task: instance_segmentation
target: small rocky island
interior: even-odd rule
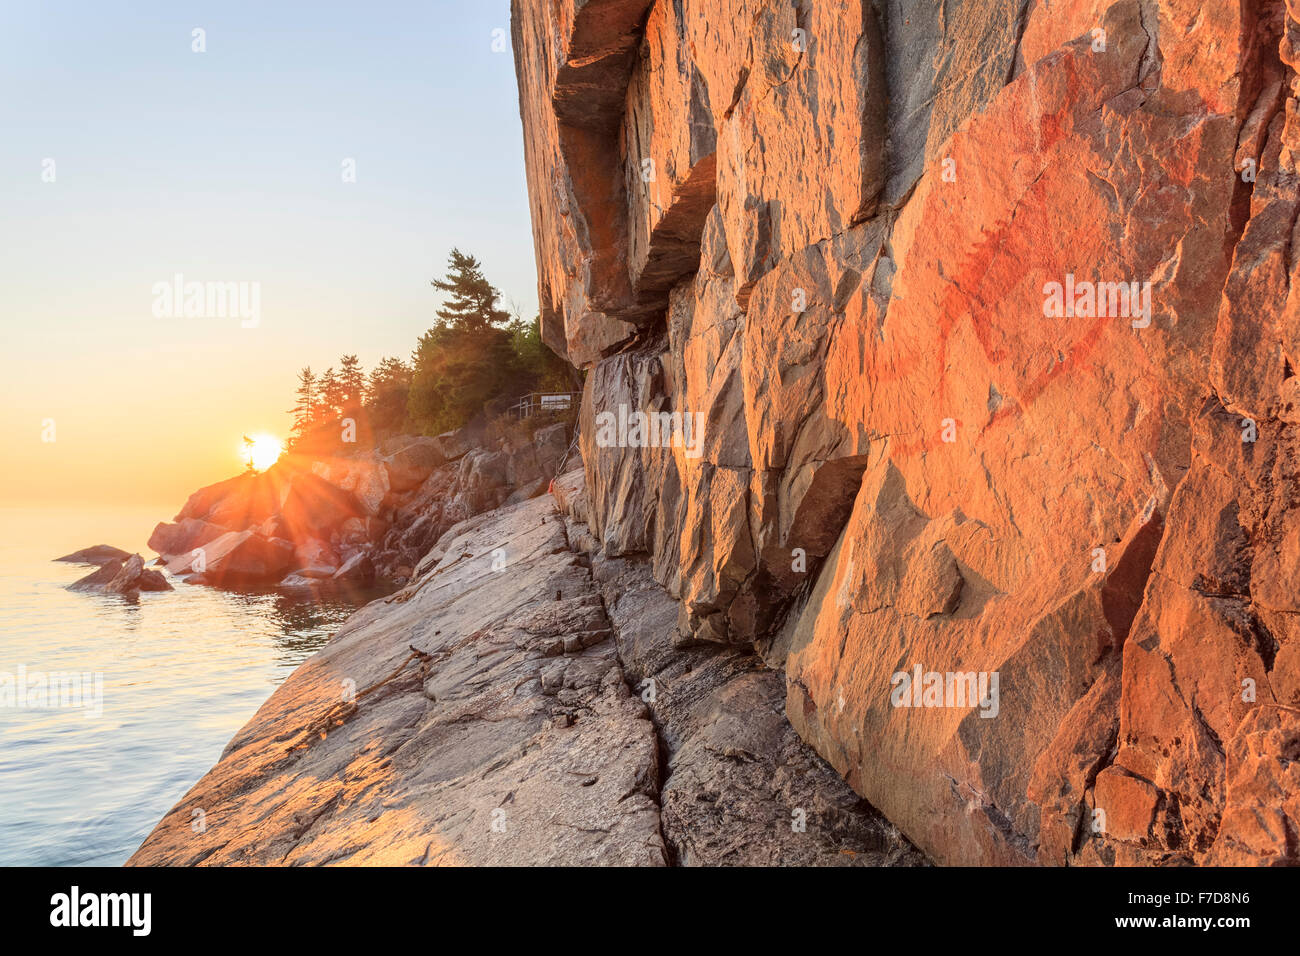
[[[138,554],[132,554],[111,546],[101,544],[66,555],[54,560],[62,562],[99,566],[97,570],[69,585],[72,590],[119,594],[130,599],[137,599],[142,591],[160,591],[173,590],[172,586],[163,574],[156,570],[145,567],[144,559]]]

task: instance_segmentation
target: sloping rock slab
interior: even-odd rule
[[[655,735],[643,702],[629,693],[588,571],[570,551],[550,500],[543,498],[500,513],[457,541],[441,564],[387,600],[374,602],[353,616],[325,649],[303,664],[229,744],[219,763],[171,810],[129,862],[136,865],[287,864],[662,865],[666,859],[655,798],[659,773]]]

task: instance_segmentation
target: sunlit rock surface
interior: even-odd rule
[[[640,562],[679,604],[678,642],[759,654],[786,677],[786,711],[795,729],[870,803],[938,863],[1148,864],[1297,862],[1300,635],[1296,353],[1296,12],[1295,4],[1152,0],[791,2],[787,0],[513,0],[514,41],[546,341],[588,372],[581,425],[588,545],[606,560]],[[911,672],[998,676],[998,698],[984,706],[890,696]],[[697,445],[608,438],[601,424],[634,412],[702,419]],[[1052,287],[1074,290],[1069,309],[1052,307]]]
[[[749,656],[711,652],[695,659],[675,655],[670,635],[677,604],[636,567],[602,570],[594,581],[588,558],[570,546],[568,526],[580,528],[545,497],[480,516],[458,528],[412,585],[359,611],[322,651],[300,666],[229,744],[219,763],[168,814],[129,862],[136,865],[211,864],[638,865],[796,862],[815,865],[916,864],[922,857],[800,741],[781,713],[781,681]],[[653,677],[658,694],[629,685]]]
[[[517,507],[455,541],[438,566],[407,588],[358,612],[322,651],[300,666],[228,746],[222,759],[164,819],[131,860],[136,864],[369,864],[661,864],[664,858],[655,799],[658,768],[655,736],[641,701],[628,692],[590,574],[567,549],[564,527],[547,498]]]

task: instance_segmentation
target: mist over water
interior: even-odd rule
[[[65,587],[94,568],[54,562],[50,559],[95,544],[109,544],[153,558],[143,543],[155,523],[170,517],[175,508],[106,511],[0,509],[0,670],[99,672],[103,675],[102,715],[95,717],[83,710],[0,707],[0,865],[118,865],[125,861],[171,806],[215,763],[227,742],[299,663],[324,644],[342,621],[374,593],[312,601],[283,592],[230,592],[172,581],[175,591],[143,594],[136,603],[115,595],[70,592]]]

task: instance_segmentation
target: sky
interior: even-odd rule
[[[191,491],[240,471],[240,436],[260,432],[286,436],[297,370],[306,364],[319,371],[354,352],[368,369],[385,355],[408,356],[442,299],[429,280],[442,274],[453,245],[478,257],[506,306],[534,316],[538,299],[506,0],[369,2],[235,0],[123,2],[0,3],[0,451],[0,505],[154,505],[176,511]],[[183,283],[236,284],[259,314],[221,313],[217,299],[198,316],[169,310],[163,293],[181,275]]]

